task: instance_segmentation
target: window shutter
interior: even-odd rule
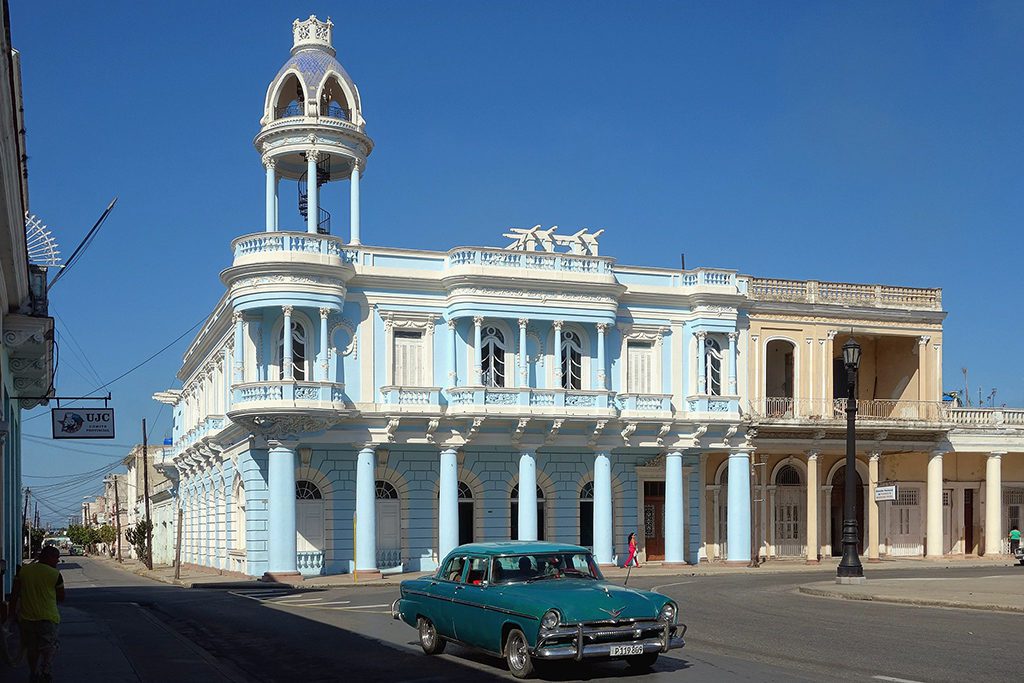
[[[652,353],[651,343],[629,342],[627,348],[627,391],[631,393],[651,393]]]
[[[394,339],[394,384],[398,386],[421,386],[422,346],[422,335],[418,333],[397,332]]]

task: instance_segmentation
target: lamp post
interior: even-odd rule
[[[857,408],[856,384],[861,352],[859,344],[851,337],[842,347],[844,364],[847,371],[847,381],[848,385],[846,410],[847,420],[846,453],[843,533],[842,538],[843,554],[837,569],[837,581],[842,582],[858,582],[863,580],[863,568],[857,551],[858,537],[858,526],[856,516],[856,489],[855,485],[856,439],[855,423]]]

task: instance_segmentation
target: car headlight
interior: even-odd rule
[[[667,602],[661,609],[658,617],[660,621],[667,622],[674,622],[676,615],[676,606],[671,602]]]
[[[545,629],[554,629],[560,624],[560,615],[557,611],[552,609],[545,612],[541,619],[541,627]]]

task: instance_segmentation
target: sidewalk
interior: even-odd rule
[[[277,583],[264,582],[255,578],[243,578],[233,575],[222,575],[211,569],[183,568],[180,579],[174,579],[174,567],[158,566],[151,571],[146,569],[142,563],[134,560],[125,560],[122,565],[106,558],[97,558],[111,565],[150,579],[189,588],[196,587],[226,588],[241,587],[249,588],[290,586],[295,588],[318,589],[349,587],[373,587],[397,585],[402,581],[428,575],[434,572],[414,572],[386,574],[379,579],[354,580],[351,574],[315,576]],[[649,563],[638,568],[602,567],[602,572],[608,580],[619,582],[629,576],[638,578],[649,577],[703,576],[743,574],[767,574],[813,572],[834,576],[840,558],[824,558],[819,565],[807,565],[801,560],[774,560],[763,563],[758,567],[730,567],[717,563],[702,563],[697,565],[665,567],[658,563]],[[960,558],[952,557],[938,559],[910,558],[886,559],[876,563],[865,564],[866,571],[877,569],[895,570],[934,569],[957,567],[1005,567],[1015,564],[1008,555],[993,558],[977,557]]]
[[[862,585],[840,585],[831,580],[800,585],[800,592],[808,595],[849,600],[870,601],[933,607],[964,608],[1007,612],[1024,613],[1024,566],[1017,575],[1009,574],[997,576],[963,578],[933,577],[869,579]]]

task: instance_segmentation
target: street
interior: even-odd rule
[[[389,605],[396,595],[395,586],[300,590],[241,583],[232,588],[188,589],[156,583],[91,558],[67,558],[61,568],[68,588],[57,680],[104,681],[331,681],[342,680],[449,681],[512,680],[501,660],[459,647],[449,647],[444,655],[429,658],[421,653],[414,629],[390,618]],[[644,578],[642,569],[630,581],[631,586],[657,589],[680,601],[682,620],[689,625],[686,648],[662,656],[652,671],[635,675],[622,662],[559,665],[540,672],[545,680],[728,681],[868,680],[957,681],[968,677],[991,680],[1009,679],[1020,660],[1020,614],[828,600],[796,593],[799,584],[826,578],[821,572]],[[869,570],[869,576],[935,580],[1017,573],[1024,581],[1024,573],[1013,567],[943,568],[924,565],[920,570]],[[96,664],[84,670],[75,651],[75,640],[98,633],[107,634],[108,649],[96,651]]]

